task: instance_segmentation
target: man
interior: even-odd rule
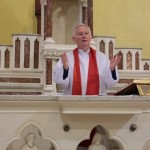
[[[63,87],[64,95],[105,95],[106,93],[106,89],[111,87],[115,85],[118,81],[118,75],[115,68],[116,66],[120,61],[120,57],[116,56],[112,58],[112,59],[109,63],[109,61],[104,54],[91,48],[90,46],[90,42],[92,38],[90,28],[85,24],[81,24],[76,27],[72,38],[77,45],[77,48],[73,50],[73,52],[61,54],[61,58],[58,62],[55,69],[53,74],[54,80],[55,82]]]

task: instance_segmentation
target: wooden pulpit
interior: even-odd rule
[[[134,81],[118,91],[113,95],[138,95],[143,96],[143,95],[147,96],[149,95],[150,97],[150,80],[134,80]]]

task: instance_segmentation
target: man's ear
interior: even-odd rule
[[[76,39],[73,35],[72,39],[75,43],[76,41]]]

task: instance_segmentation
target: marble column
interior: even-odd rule
[[[88,25],[88,13],[87,4],[87,0],[81,0],[82,14],[82,22]]]
[[[93,37],[93,0],[87,0],[87,4],[88,8],[87,7],[88,11],[88,24],[91,30],[92,35]]]
[[[45,36],[45,29],[46,31],[45,27],[45,23],[46,21],[45,22],[46,19],[45,15],[46,16],[45,14],[46,10],[45,12],[45,7],[47,4],[46,0],[40,0],[41,8],[41,32],[42,40],[44,40]]]
[[[90,27],[92,35],[93,37],[93,0],[80,0],[81,4],[82,12],[82,22],[86,24]]]
[[[46,39],[48,37],[52,37],[52,0],[41,0],[41,33],[44,39]]]
[[[43,66],[43,73],[44,71],[43,78],[43,93],[46,94],[50,94],[56,91],[56,86],[52,81],[52,67],[53,63],[51,55],[54,50],[55,52],[55,42],[52,37],[52,0],[41,0],[42,4],[41,11],[43,12],[41,12],[43,20],[42,21],[42,27],[44,28],[42,33],[44,33],[42,50]]]
[[[47,23],[46,21],[47,24],[46,37],[52,37],[52,0],[47,0],[47,10],[46,8],[47,13],[46,11],[47,17]]]

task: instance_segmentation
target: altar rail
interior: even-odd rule
[[[52,73],[55,65],[60,57],[61,52],[68,52],[73,50],[77,45],[56,44],[52,38],[47,38],[44,42],[39,34],[13,34],[13,45],[0,45],[0,94],[36,94],[40,95],[45,94],[53,94],[57,92],[56,84],[53,81]],[[113,89],[108,90],[108,93],[112,93],[136,79],[150,78],[149,72],[150,72],[150,59],[141,59],[142,49],[138,48],[115,48],[115,44],[116,38],[114,37],[105,37],[99,36],[94,38],[91,42],[91,46],[102,52],[110,59],[111,59],[113,55],[118,54],[122,56],[121,62],[118,66],[120,77],[119,85],[118,83]]]
[[[35,135],[35,145],[41,150],[80,150],[87,149],[91,142],[93,137],[93,133],[99,132],[105,140],[104,146],[109,146],[108,150],[144,150],[149,150],[150,134],[150,96],[132,96],[134,95],[126,96],[50,96],[40,95],[42,96],[32,95],[25,96],[19,95],[0,95],[0,121],[1,119],[0,128],[0,146],[1,150],[17,150],[21,148],[25,143],[26,136],[29,134]],[[95,131],[95,128],[100,129]],[[86,145],[84,144],[86,141]]]

